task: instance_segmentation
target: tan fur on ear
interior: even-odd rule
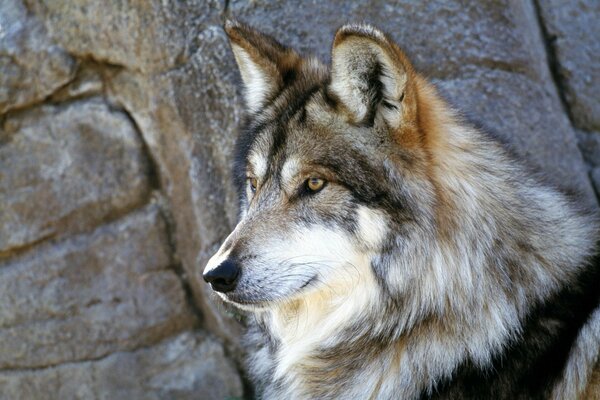
[[[228,37],[244,84],[246,104],[250,112],[256,112],[283,87],[286,76],[301,63],[301,57],[293,50],[284,46],[271,37],[237,21],[227,20],[224,27]]]
[[[407,99],[407,95],[412,95],[409,85],[414,73],[412,66],[400,49],[380,31],[367,25],[345,25],[336,32],[332,50],[332,75],[331,90],[346,107],[355,123],[375,123],[379,117],[384,120],[389,127],[398,128],[405,119],[407,100],[414,103],[414,99]],[[409,107],[410,111],[414,111],[413,107]]]

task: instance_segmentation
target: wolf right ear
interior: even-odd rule
[[[253,113],[259,110],[282,89],[286,78],[290,77],[301,61],[301,57],[293,50],[284,46],[271,37],[237,21],[227,20],[224,27],[229,39],[244,84],[246,105],[249,111]]]
[[[404,119],[404,114],[413,108],[406,106],[406,96],[411,94],[408,90],[409,77],[412,73],[412,67],[401,51],[380,31],[368,25],[345,25],[336,32],[332,52],[332,66],[330,90],[339,98],[355,123],[371,125],[375,122],[377,118],[382,118],[390,127],[398,128]]]

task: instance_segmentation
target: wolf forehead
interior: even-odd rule
[[[243,160],[248,162],[255,168],[254,172],[258,175],[263,175],[267,172],[266,161],[276,162],[293,155],[299,155],[304,160],[310,158],[316,161],[342,146],[348,146],[346,139],[352,135],[337,110],[337,100],[328,92],[329,74],[325,66],[312,57],[309,61],[297,62],[292,69],[284,72],[285,76],[282,85],[269,94],[270,98],[249,114],[240,139],[238,156]],[[247,103],[260,101],[251,94],[246,99]]]

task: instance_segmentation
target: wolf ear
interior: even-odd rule
[[[295,68],[301,60],[300,56],[293,50],[284,46],[271,37],[237,21],[227,20],[224,27],[230,41],[231,47],[241,75],[245,90],[245,98],[248,110],[252,113],[259,110],[282,89],[286,78],[292,75]]]
[[[382,117],[389,126],[397,127],[401,124],[403,102],[409,74],[407,69],[411,68],[404,56],[394,44],[380,31],[367,25],[345,25],[336,32],[332,50],[332,68],[330,89],[346,107],[355,123],[373,125],[378,117]]]

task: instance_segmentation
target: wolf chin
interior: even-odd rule
[[[241,221],[205,267],[204,278],[223,300],[249,311],[248,368],[259,399],[572,399],[598,396],[600,324],[598,263],[594,260],[599,231],[596,215],[531,172],[497,139],[465,122],[415,69],[400,48],[385,34],[367,25],[345,25],[334,34],[330,68],[243,24],[229,21],[225,26],[243,83],[248,116],[237,146],[235,175],[240,194]]]

